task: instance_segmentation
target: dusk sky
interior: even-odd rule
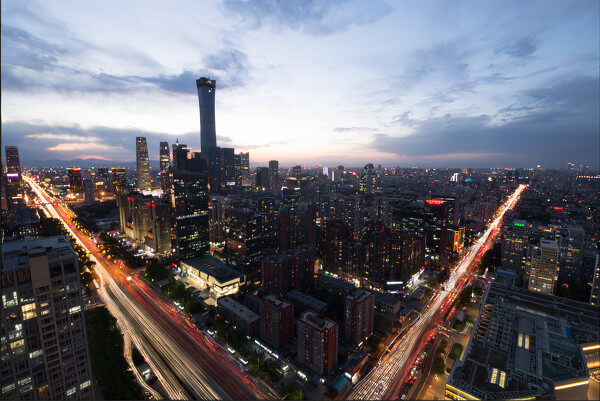
[[[282,165],[309,164],[361,166],[369,162],[386,166],[459,167],[562,167],[568,162],[587,163],[598,169],[599,135],[599,36],[600,4],[597,0],[555,1],[357,1],[189,1],[22,2],[4,0],[2,4],[1,45],[2,145],[19,145],[22,160],[97,158],[127,161],[135,160],[135,136],[147,136],[151,159],[157,159],[159,140],[180,141],[199,151],[199,113],[195,79],[209,74],[217,80],[216,123],[218,144],[249,152],[252,165],[277,158]]]

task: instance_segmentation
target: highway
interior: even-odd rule
[[[94,268],[99,278],[100,284],[99,294],[113,316],[117,318],[120,327],[144,357],[171,399],[273,399],[278,398],[275,392],[262,382],[246,373],[232,357],[208,336],[199,330],[159,292],[144,282],[138,275],[124,270],[121,265],[105,257],[97,247],[94,240],[77,228],[71,221],[73,213],[59,201],[51,197],[31,178],[24,176],[25,180],[37,195],[47,213],[61,221],[77,241],[90,255],[90,259],[96,263]]]
[[[487,229],[458,263],[445,284],[444,289],[434,294],[432,298],[421,313],[419,319],[409,328],[404,336],[396,343],[392,349],[353,389],[347,398],[368,400],[377,399],[393,399],[397,397],[405,374],[405,370],[410,367],[422,347],[435,333],[441,316],[448,311],[457,295],[468,282],[474,266],[481,256],[492,244],[495,236],[498,232],[505,212],[513,208],[526,186],[521,185],[504,203],[496,212],[494,219]]]

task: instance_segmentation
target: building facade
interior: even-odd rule
[[[372,293],[363,289],[358,289],[345,297],[344,328],[344,337],[347,342],[355,346],[361,343],[367,339],[373,334],[374,324],[374,297]]]
[[[94,400],[93,382],[83,308],[77,255],[63,236],[2,243],[2,265],[1,269],[2,293],[2,399],[69,399]]]
[[[329,319],[320,319],[314,311],[307,311],[303,313],[298,321],[298,349],[297,353],[298,361],[308,366],[319,375],[328,375],[337,365],[338,337],[338,327],[336,323]]]
[[[216,139],[215,116],[215,101],[216,81],[202,77],[196,81],[199,99],[200,121],[201,151],[203,155],[202,157],[206,158],[210,147],[216,147],[217,145]]]
[[[147,143],[145,137],[136,137],[136,161],[137,183],[137,188],[141,190],[145,190],[150,189],[151,185],[149,159]]]

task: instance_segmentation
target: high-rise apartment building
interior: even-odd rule
[[[127,183],[126,172],[125,168],[121,167],[112,167],[111,170],[112,177],[111,181],[112,191],[115,195],[118,195],[126,192],[127,188]]]
[[[312,368],[315,372],[321,375],[327,375],[337,366],[338,339],[338,326],[333,320],[319,318],[315,312],[308,310],[303,313],[298,321],[298,346],[297,357],[300,362],[305,364]]]
[[[145,137],[136,137],[136,157],[137,179],[137,188],[141,190],[145,190],[150,189],[151,185],[150,174],[150,169],[148,151],[146,139]]]
[[[171,159],[169,150],[169,146],[168,142],[160,142],[159,154],[160,172],[160,177],[161,187],[163,194],[167,195],[171,194],[172,180]]]
[[[200,119],[201,153],[203,158],[207,158],[209,148],[217,146],[216,138],[215,117],[215,101],[216,81],[202,77],[196,81],[199,99]]]
[[[314,282],[314,261],[315,259],[314,248],[309,246],[304,246],[289,250],[267,257],[262,260],[262,284],[263,288],[267,294],[273,293],[281,297],[287,292],[292,289],[299,289]]]
[[[3,243],[2,248],[1,286],[2,298],[2,354],[1,399],[83,399],[90,400],[94,399],[92,374],[86,332],[77,255],[63,236]]]
[[[69,186],[69,191],[73,194],[84,194],[85,190],[83,182],[83,178],[81,168],[68,168],[67,170]]]
[[[538,244],[530,244],[528,249],[526,273],[527,289],[550,295],[553,295],[555,289],[559,266],[559,244],[555,241],[549,240],[542,238]]]
[[[358,289],[347,295],[345,299],[344,328],[344,337],[347,342],[355,346],[369,338],[373,334],[374,324],[374,298],[372,293],[364,289]]]
[[[292,342],[293,328],[293,306],[289,301],[279,299],[275,296],[271,294],[263,298],[263,302],[260,305],[260,332],[261,336],[267,343],[276,348],[280,348],[288,345]]]

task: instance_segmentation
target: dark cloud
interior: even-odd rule
[[[598,111],[600,106],[599,95],[600,84],[598,77],[580,76],[560,80],[546,87],[526,91],[524,96],[533,100],[538,104],[530,105],[514,105],[498,110],[499,120],[491,116],[458,117],[449,114],[415,124],[414,133],[404,137],[394,137],[387,135],[375,135],[372,145],[378,151],[395,153],[401,156],[433,160],[440,165],[451,164],[463,166],[470,163],[468,157],[493,153],[494,157],[477,161],[481,166],[510,165],[530,166],[539,162],[546,166],[557,167],[568,161],[590,163],[598,167],[599,131]],[[457,159],[455,155],[467,155],[465,160]]]
[[[77,49],[94,49],[93,45],[81,42],[73,43],[71,49],[49,42],[20,29],[3,25],[1,43],[2,47],[1,76],[3,89],[21,89],[46,88],[65,91],[114,92],[128,91],[149,87],[157,87],[169,92],[189,94],[196,93],[195,80],[212,70],[217,74],[219,88],[243,86],[251,67],[245,53],[233,48],[220,50],[214,53],[206,55],[202,60],[202,67],[195,71],[185,71],[176,75],[161,75],[154,77],[147,77],[93,72],[80,65],[67,65],[64,57],[77,55]],[[95,49],[125,60],[129,60],[140,66],[159,68],[158,64],[148,56],[130,50],[116,49]]]
[[[511,44],[499,47],[494,51],[498,54],[503,53],[513,57],[520,58],[528,57],[532,55],[537,49],[537,41],[534,37],[530,36],[526,36],[522,38]]]
[[[375,22],[390,12],[392,8],[382,0],[372,0],[367,2],[359,1],[338,0],[325,2],[316,0],[300,1],[254,0],[225,0],[225,6],[229,11],[243,18],[250,26],[255,28],[269,22],[285,26],[311,34],[327,34],[348,29],[351,25],[363,25]]]
[[[412,114],[408,111],[395,115],[392,119],[392,124],[397,125],[404,125],[413,126],[416,122],[416,120],[410,118],[410,114]]]

